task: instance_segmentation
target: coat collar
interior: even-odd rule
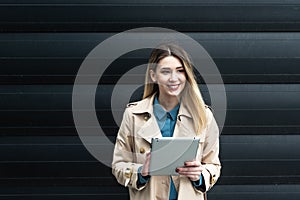
[[[136,115],[144,115],[145,122],[137,133],[139,137],[143,138],[150,143],[152,138],[161,138],[162,136],[160,130],[153,112],[153,105],[154,99],[156,94],[153,95],[138,102],[132,108],[132,113]],[[177,117],[178,117],[179,121],[181,120],[180,118],[181,116],[185,116],[189,118],[192,118],[190,114],[185,105],[181,103]],[[175,130],[176,132],[176,126],[174,132],[174,136],[176,135]],[[180,132],[184,134],[185,136],[184,132]]]
[[[154,99],[156,95],[156,94],[157,93],[153,94],[153,95],[138,102],[136,106],[133,109],[133,114],[143,114],[147,113],[151,115],[150,118],[153,114],[153,105]],[[185,104],[181,103],[180,106],[178,114],[178,117],[183,116],[185,116],[189,118],[193,118],[192,117]]]

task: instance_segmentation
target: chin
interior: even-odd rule
[[[172,96],[177,97],[181,95],[182,93],[182,91],[178,91],[180,92],[170,92],[169,95]]]

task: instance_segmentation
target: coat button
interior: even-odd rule
[[[214,184],[216,181],[216,175],[214,174],[211,178],[211,184]]]
[[[147,121],[148,121],[151,116],[149,113],[145,115],[144,116],[144,120]]]
[[[140,149],[140,153],[143,154],[145,153],[145,150],[142,146]]]
[[[125,173],[125,177],[127,178],[131,178],[131,175],[132,173],[130,168],[126,168]]]

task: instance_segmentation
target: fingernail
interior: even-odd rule
[[[178,173],[179,171],[179,169],[177,167],[175,171]]]

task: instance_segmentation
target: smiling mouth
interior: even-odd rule
[[[171,89],[175,89],[179,88],[180,84],[175,84],[177,85],[168,85],[168,88]]]

